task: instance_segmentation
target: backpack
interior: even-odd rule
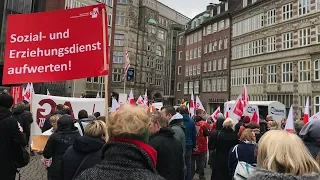
[[[248,177],[252,175],[255,172],[256,168],[252,165],[248,163],[243,161],[239,161],[238,152],[237,150],[238,146],[237,144],[232,151],[233,152],[235,151],[238,162],[235,170],[233,179],[236,180],[243,180],[248,179]]]

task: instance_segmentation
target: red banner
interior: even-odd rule
[[[11,87],[10,91],[10,95],[13,97],[14,101],[13,106],[17,104],[19,102],[24,100],[23,95],[23,86],[15,86]]]
[[[108,73],[109,61],[110,60],[106,59],[107,68],[104,68],[104,53],[108,52],[107,20],[106,15],[103,11],[105,12],[105,4],[97,5],[65,10],[49,12],[29,14],[11,15],[8,16],[7,26],[6,45],[3,78],[3,84],[11,84],[22,83],[60,81],[90,77],[105,75]]]

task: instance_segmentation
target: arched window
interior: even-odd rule
[[[164,55],[164,51],[162,47],[159,45],[158,44],[156,51],[157,55],[159,56],[163,56]]]

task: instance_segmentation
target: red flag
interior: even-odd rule
[[[241,96],[242,96],[243,106],[244,108],[247,107],[249,99],[247,89],[245,83],[243,89]]]
[[[239,119],[241,119],[239,118],[243,115],[244,109],[244,104],[243,104],[241,96],[240,95],[237,99],[231,112],[233,114]]]
[[[309,120],[309,97],[307,97],[306,103],[305,110],[304,114],[303,119],[304,124],[307,124]]]
[[[220,108],[219,106],[213,113],[211,116],[214,120],[217,120],[217,116],[220,112],[221,114]]]
[[[13,86],[12,88],[11,86],[10,93],[10,94],[13,98],[14,99],[13,106],[17,104],[19,102],[24,100],[22,93],[23,91],[23,86]]]
[[[254,113],[252,117],[251,122],[255,122],[255,123],[259,124],[259,116],[257,112],[259,110],[255,110],[257,111],[254,111]]]

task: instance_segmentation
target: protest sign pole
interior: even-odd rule
[[[107,70],[108,68],[107,63],[107,47],[108,45],[106,39],[107,38],[106,33],[106,20],[105,22],[106,16],[106,11],[104,7],[102,10],[102,19],[103,37],[103,50],[104,70]],[[109,106],[109,101],[108,86],[109,82],[108,79],[108,75],[106,75],[104,76],[105,86],[105,112],[106,122],[108,118]]]
[[[72,97],[75,97],[75,86],[76,84],[74,79],[73,81],[73,86],[72,93]]]

